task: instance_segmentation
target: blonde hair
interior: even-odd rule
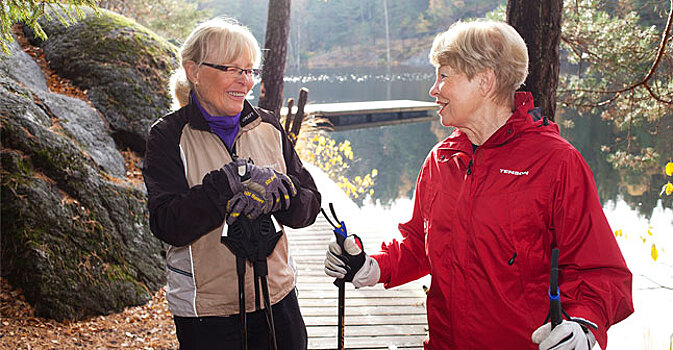
[[[445,65],[461,72],[471,79],[478,73],[489,68],[493,70],[496,78],[495,101],[501,103],[512,103],[513,94],[525,81],[528,74],[528,65],[529,61],[527,49],[525,42],[515,29],[506,23],[487,20],[468,22],[456,22],[445,32],[438,34],[433,43],[429,56],[431,63],[437,67]]]
[[[191,61],[200,66],[207,59],[216,58],[221,61],[212,63],[229,62],[244,54],[248,54],[252,59],[254,67],[260,67],[262,55],[258,42],[248,29],[233,19],[227,18],[214,18],[199,25],[190,33],[180,49],[181,66],[171,78],[171,89],[173,93],[175,102],[181,107],[189,104],[189,94],[194,85],[188,80],[185,70],[185,63]]]

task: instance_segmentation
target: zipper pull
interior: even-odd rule
[[[517,256],[517,255],[516,251],[510,259],[509,258],[508,265],[512,266]]]
[[[472,172],[471,167],[473,163],[473,162],[471,159],[468,164],[467,173],[467,175],[471,175]]]

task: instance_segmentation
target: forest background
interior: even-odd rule
[[[565,1],[561,41],[561,76],[557,95],[558,113],[564,115],[564,120],[556,120],[566,129],[574,128],[576,118],[593,117],[595,123],[608,124],[617,131],[617,136],[611,139],[596,137],[592,145],[604,161],[593,166],[614,169],[612,178],[599,181],[612,184],[601,188],[601,198],[615,198],[619,188],[626,189],[622,195],[629,197],[648,197],[644,202],[633,198],[632,203],[656,203],[655,198],[673,190],[663,168],[673,157],[673,61],[669,18],[672,5],[670,1],[656,0],[575,0]],[[303,72],[323,68],[363,68],[375,66],[428,66],[427,55],[433,37],[456,21],[484,17],[504,20],[506,1],[498,0],[453,1],[445,0],[410,0],[406,1],[372,0],[296,0],[291,2],[290,31],[287,53],[287,75],[301,76]],[[103,0],[98,5],[137,20],[176,44],[180,43],[198,21],[215,16],[232,17],[249,27],[260,42],[264,43],[268,5],[267,0]],[[342,166],[323,167],[353,199],[361,203],[374,188],[379,192],[376,198],[386,204],[400,196],[411,196],[415,174],[379,174],[405,180],[408,184],[399,188],[384,188],[372,179],[378,174],[364,164],[348,160],[352,145],[342,138],[329,147],[331,140],[326,134],[322,146],[317,139],[309,140],[307,154],[315,154],[318,149],[326,153],[316,161],[325,164],[336,155],[342,155]],[[643,213],[650,214],[655,204],[646,204]],[[591,138],[589,134],[579,131],[576,137]],[[421,164],[409,164],[409,169],[417,169]],[[368,155],[356,152],[355,159]],[[669,199],[663,206],[672,207]],[[418,135],[406,135],[412,139]]]
[[[673,70],[670,15],[673,2],[662,0],[574,0],[564,2],[561,42],[561,75],[557,95],[557,116],[562,114],[564,119],[555,121],[567,129],[574,128],[576,118],[591,117],[591,123],[607,124],[618,132],[610,139],[595,137],[590,152],[597,152],[604,161],[590,166],[614,169],[612,177],[597,182],[610,184],[599,189],[604,200],[621,194],[627,197],[646,197],[646,208],[638,208],[645,214],[651,213],[657,197],[673,190],[663,168],[672,159],[673,137]],[[382,66],[428,66],[427,53],[434,36],[455,21],[484,17],[504,20],[506,1],[498,0],[453,1],[445,0],[412,0],[404,1],[382,0],[296,0],[291,2],[290,31],[288,40],[286,77],[321,68],[349,69]],[[96,3],[101,8],[111,10],[134,19],[178,46],[199,21],[216,16],[232,17],[249,27],[260,43],[264,42],[269,2],[265,0],[75,0],[71,3]],[[317,138],[305,139],[306,153],[319,155],[315,160],[359,204],[376,188],[376,199],[387,205],[397,197],[411,195],[415,174],[382,174],[368,164],[356,162],[359,155],[343,137],[335,142],[326,135],[322,142]],[[377,174],[404,180],[407,186],[384,188],[373,179]],[[574,136],[587,139],[592,136],[579,130]],[[325,165],[337,156],[337,167]],[[413,163],[407,168],[418,169],[419,164]],[[630,198],[632,203],[640,203],[639,198]],[[439,132],[439,140],[447,134]],[[671,207],[669,199],[663,206]]]

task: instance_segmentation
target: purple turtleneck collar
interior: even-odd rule
[[[210,127],[211,131],[218,135],[230,150],[234,139],[239,129],[239,121],[241,112],[240,112],[234,116],[212,116],[204,109],[192,91],[191,96],[194,102],[199,109]]]

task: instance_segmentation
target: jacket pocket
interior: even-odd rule
[[[547,201],[541,193],[543,193],[532,188],[507,194],[507,200],[510,204],[508,212],[508,222],[506,233],[516,253],[516,258],[511,266],[517,268],[522,291],[526,296],[523,306],[527,311],[523,316],[527,327],[534,329],[541,324],[547,311],[546,294],[549,281],[549,271],[550,261],[546,261],[545,247],[549,247],[549,231],[545,224],[548,216],[547,209]]]

